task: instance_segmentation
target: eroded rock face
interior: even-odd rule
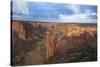
[[[88,61],[93,61],[97,60],[97,35],[96,28],[88,27],[90,28],[85,28],[78,25],[72,24],[71,25],[69,24],[65,26],[66,25],[56,24],[45,23],[41,23],[35,22],[37,23],[27,22],[17,21],[13,21],[12,24],[12,65],[29,65],[34,64],[57,63],[75,62]]]
[[[32,23],[28,22],[30,23],[24,22],[20,22],[22,21],[18,22],[13,22],[12,25],[12,31],[14,31],[18,36],[20,38],[24,40],[29,39],[27,38],[31,38],[32,34],[32,33],[34,30]]]
[[[12,31],[14,31],[18,36],[20,38],[24,40],[25,40],[25,30],[23,29],[23,25],[19,22],[13,22],[12,25]]]
[[[24,62],[22,61],[24,57],[25,52],[26,52],[32,49],[32,44],[33,44],[32,40],[26,38],[26,36],[30,37],[30,36],[26,34],[26,30],[24,28],[25,24],[24,26],[21,22],[13,22],[12,25],[12,64],[15,65],[20,64],[24,64]],[[29,32],[30,32],[30,31],[29,30]],[[26,39],[27,39],[27,40],[26,41]]]
[[[34,26],[34,22],[33,24],[29,22],[28,23],[19,21],[14,22],[16,21],[12,22],[12,65],[24,65],[28,64],[26,65],[31,64],[41,64],[41,59],[40,55],[41,55],[40,51],[42,42],[44,35],[44,33],[46,29],[45,28],[40,26],[40,25],[37,24],[37,26]],[[35,50],[37,49],[40,49],[38,50],[37,51],[36,53]],[[35,59],[34,61],[34,58],[38,58],[39,59]],[[35,57],[32,58],[33,55]],[[29,62],[26,61],[28,61],[29,59]],[[30,60],[31,58],[32,60]]]
[[[73,36],[71,37],[66,36],[62,37],[62,39],[61,40],[57,42],[54,55],[48,60],[48,63],[63,63],[61,62],[65,63],[67,62],[67,63],[71,62],[75,62],[88,61],[96,61],[97,59],[97,51],[96,47],[97,49],[96,43],[97,45],[96,40],[95,36],[94,39],[89,33],[85,33],[81,35],[82,36],[76,37],[78,36],[74,37]]]

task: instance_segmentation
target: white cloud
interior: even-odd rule
[[[80,5],[70,4],[72,5],[67,5],[66,8],[74,12],[74,13],[78,13],[77,14],[81,12],[80,9]]]
[[[95,16],[98,14],[95,12],[90,11],[92,10],[86,10],[85,13]]]
[[[13,0],[13,11],[19,13],[25,14],[29,14],[28,8],[26,2],[22,0]]]
[[[74,14],[72,15],[67,15],[69,16],[61,14],[59,16],[59,20],[62,22],[72,22],[81,23],[79,22],[88,23],[88,22],[92,23],[98,21],[95,19],[91,19],[91,16],[95,16],[98,15],[94,12],[91,12],[91,10],[86,10],[86,12],[84,13],[81,12],[80,5],[78,5],[72,4],[74,5],[70,4],[72,5],[66,5],[68,6],[65,5],[66,8],[74,12]]]
[[[93,16],[97,14],[93,13],[87,13],[89,14],[85,13],[79,13],[81,14],[77,14],[69,15],[70,16],[60,14],[59,17],[59,21],[64,22],[70,22],[81,23],[79,22],[84,23],[89,23],[87,22],[92,23],[93,23],[97,21],[96,19],[91,19],[91,17],[89,15]]]
[[[97,13],[92,13],[89,15],[96,16],[97,16]]]

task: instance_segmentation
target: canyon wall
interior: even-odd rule
[[[17,21],[13,21],[12,24],[12,57],[12,65],[24,65],[37,64],[60,63],[73,62],[90,61],[96,61],[97,59],[97,32],[96,25],[94,24],[89,24],[92,26],[90,26],[86,24],[82,25],[78,24],[66,24],[48,23],[39,22]]]

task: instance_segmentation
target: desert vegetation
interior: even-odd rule
[[[35,22],[27,21],[13,21],[12,24],[12,56],[12,65],[23,65],[40,64],[46,64],[63,63],[77,62],[92,61],[96,61],[97,59],[97,27],[95,23],[93,24],[83,23],[85,24],[79,23],[57,23],[43,22],[33,21]]]

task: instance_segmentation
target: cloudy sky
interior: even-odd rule
[[[69,23],[73,22],[78,23],[96,23],[97,21],[97,6],[93,5],[82,5],[74,4],[58,3],[42,2],[25,1],[19,0],[13,0],[12,7],[12,19],[15,20],[21,20],[32,21],[36,20],[34,21],[45,21],[60,22],[64,22]]]

